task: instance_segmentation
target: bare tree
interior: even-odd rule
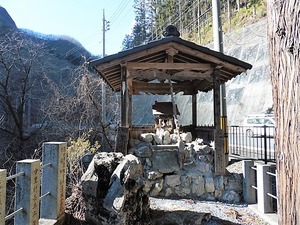
[[[14,31],[15,32],[1,32],[0,37],[0,112],[2,115],[2,122],[0,126],[0,130],[8,145],[8,148],[12,154],[16,153],[21,154],[24,150],[30,139],[34,137],[38,128],[31,127],[30,119],[32,115],[29,107],[31,96],[35,94],[35,87],[37,82],[41,82],[42,72],[41,58],[44,51],[42,43],[33,43],[31,39],[23,36],[22,33]]]
[[[53,93],[46,105],[44,105],[44,111],[47,116],[47,120],[49,129],[55,129],[56,134],[58,134],[62,137],[75,139],[80,136],[84,132],[89,132],[91,140],[91,143],[101,140],[108,144],[108,148],[112,149],[112,145],[111,138],[109,138],[111,127],[116,127],[116,124],[119,111],[119,104],[117,96],[113,92],[108,89],[106,92],[107,96],[107,102],[103,102],[102,87],[103,80],[97,75],[88,70],[87,62],[78,67],[73,73],[77,74],[71,77],[75,78],[67,84],[63,84],[59,85],[48,79],[52,89]],[[106,121],[102,118],[102,108],[103,104],[107,104],[106,106],[107,110]]]
[[[268,26],[270,53],[270,61],[273,87],[274,109],[276,117],[276,136],[278,184],[279,220],[279,224],[292,225],[300,223],[300,190],[299,188],[300,178],[300,116],[299,112],[300,106],[300,13],[300,2],[296,0],[268,0]]]

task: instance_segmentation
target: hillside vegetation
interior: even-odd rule
[[[163,33],[166,27],[171,24],[177,27],[181,34],[182,38],[189,40],[201,45],[205,45],[212,41],[213,36],[212,23],[212,0],[195,0],[191,1],[187,0],[159,0],[155,1],[147,0],[135,0],[136,23],[130,35],[126,35],[123,41],[123,49],[128,49],[163,37]],[[221,0],[221,12],[223,31],[226,32],[230,32],[256,22],[266,17],[266,6],[264,0],[228,0],[230,1]]]

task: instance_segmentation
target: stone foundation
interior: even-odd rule
[[[66,212],[69,224],[75,224],[75,220],[90,224],[101,224],[105,225],[118,224],[134,225],[175,224],[183,224],[180,222],[192,219],[195,224],[202,224],[201,221],[206,220],[210,217],[204,213],[190,214],[183,213],[186,217],[182,217],[180,213],[171,214],[167,212],[151,212],[149,202],[149,196],[153,197],[168,198],[188,198],[197,200],[218,201],[230,203],[240,203],[242,194],[242,174],[228,174],[224,176],[214,175],[214,151],[212,146],[206,145],[200,140],[189,142],[181,138],[175,144],[163,145],[156,145],[153,136],[151,142],[151,135],[146,135],[140,140],[133,140],[130,142],[135,144],[130,148],[130,154],[124,156],[120,153],[99,153],[95,155],[86,172],[82,177],[81,182],[74,190],[73,194],[66,201]],[[175,218],[181,218],[181,221]]]
[[[204,144],[202,140],[191,141],[190,134],[181,134],[181,140],[183,140],[185,150],[181,151],[176,139],[168,145],[156,145],[157,134],[146,133],[138,140],[132,140],[129,152],[137,156],[142,162],[147,180],[145,184],[145,190],[151,197],[186,198],[192,198],[200,200],[219,201],[230,203],[237,203],[241,202],[243,189],[242,182],[242,174],[228,174],[224,176],[214,175],[214,149],[211,145]],[[161,143],[162,141],[157,141]]]

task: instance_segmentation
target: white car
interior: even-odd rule
[[[263,136],[274,137],[275,131],[275,121],[274,116],[263,116],[265,115],[259,116],[260,115],[256,116],[248,116],[244,121],[243,126],[245,134],[250,137],[259,136]]]

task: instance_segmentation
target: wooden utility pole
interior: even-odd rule
[[[286,225],[291,225],[300,224],[300,190],[299,186],[300,182],[300,62],[300,38],[299,34],[300,26],[300,2],[296,0],[268,0],[268,10],[267,8],[268,18],[269,52],[270,58],[271,76],[273,87],[273,92],[274,108],[276,124],[276,137],[277,179],[278,206],[279,224]]]

